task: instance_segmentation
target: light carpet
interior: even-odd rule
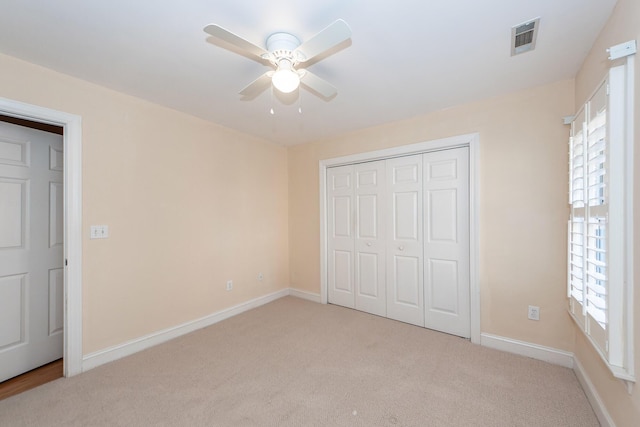
[[[286,297],[164,344],[97,368],[75,377],[60,379],[0,402],[0,426],[428,426],[599,426],[598,422],[572,370],[543,362],[474,345],[463,339],[332,305],[322,305],[291,297]]]

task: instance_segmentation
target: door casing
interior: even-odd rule
[[[319,163],[320,231],[320,273],[321,284],[320,297],[321,303],[326,304],[328,300],[327,268],[328,264],[327,219],[327,168],[337,166],[378,160],[461,147],[469,147],[469,208],[470,222],[469,226],[470,248],[470,321],[471,343],[480,344],[481,327],[480,310],[479,257],[480,250],[479,233],[479,160],[480,156],[479,137],[478,133],[463,135],[411,144],[380,150],[322,160]]]
[[[70,377],[82,373],[82,129],[80,116],[4,98],[0,98],[0,114],[9,116],[63,127],[64,168],[63,172],[64,192],[64,299],[65,303],[64,316],[64,351],[63,355],[64,377]]]

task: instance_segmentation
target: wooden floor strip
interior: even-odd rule
[[[46,365],[0,383],[0,400],[4,399],[23,392],[59,378],[63,377],[63,358]]]

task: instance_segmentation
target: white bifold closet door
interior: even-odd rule
[[[388,291],[387,306],[387,317],[415,325],[424,326],[423,250],[422,225],[423,210],[422,201],[422,154],[386,160],[386,166],[388,171],[387,186],[387,191],[390,196],[389,204],[386,208],[388,215],[388,229],[386,245],[387,251],[387,287]]]
[[[345,166],[330,169],[328,174],[329,208],[328,232],[329,236],[329,272],[329,302],[382,316],[386,316],[385,249],[385,239],[383,210],[385,193],[384,160]]]
[[[327,170],[328,230],[328,302],[405,322],[465,337],[470,337],[469,296],[469,201],[468,148],[459,148],[332,168]]]
[[[470,339],[470,267],[469,262],[470,252],[469,169],[468,148],[464,147],[424,154],[423,173],[424,217],[424,273],[425,327],[464,337]]]

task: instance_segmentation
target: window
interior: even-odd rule
[[[632,200],[631,188],[633,169],[629,158],[633,156],[632,98],[633,94],[633,64],[631,56],[625,64],[611,68],[607,77],[575,116],[571,124],[570,151],[569,201],[571,212],[568,227],[568,293],[570,314],[617,378],[634,382],[633,361],[633,349],[631,333],[633,311],[629,302],[632,298],[632,262],[631,258]]]

